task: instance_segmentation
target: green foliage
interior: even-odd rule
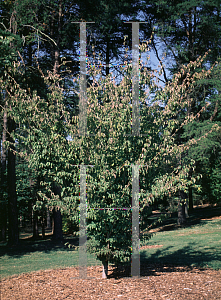
[[[140,115],[141,133],[147,135],[138,137],[128,136],[131,132],[131,68],[125,66],[118,70],[123,79],[120,83],[113,82],[113,74],[105,78],[94,68],[88,77],[88,98],[87,121],[88,137],[77,137],[79,124],[78,109],[79,78],[76,84],[72,82],[74,76],[79,72],[78,51],[79,34],[78,25],[71,22],[81,20],[96,21],[95,25],[87,25],[94,34],[90,36],[87,53],[93,63],[110,63],[114,58],[122,56],[118,45],[129,44],[123,37],[127,33],[131,39],[131,27],[126,28],[122,23],[120,14],[129,15],[138,10],[140,3],[133,7],[134,1],[85,1],[77,1],[74,5],[68,1],[2,1],[0,37],[0,52],[1,118],[8,104],[8,112],[18,124],[13,135],[16,139],[17,163],[17,189],[19,213],[26,217],[30,203],[41,216],[47,208],[59,207],[63,214],[63,231],[69,233],[77,230],[79,219],[79,164],[94,165],[87,168],[87,203],[89,208],[87,212],[88,236],[88,249],[101,260],[107,259],[114,262],[130,261],[131,249],[131,211],[122,209],[131,206],[132,182],[132,164],[140,165],[140,230],[149,228],[149,213],[152,204],[161,203],[162,214],[166,211],[175,211],[179,201],[178,191],[188,191],[189,187],[193,188],[196,199],[219,203],[221,199],[220,134],[221,118],[220,111],[220,62],[217,58],[220,53],[220,5],[219,1],[163,1],[142,2],[142,9],[150,23],[145,26],[144,36],[149,37],[152,31],[156,33],[143,48],[156,47],[156,36],[165,44],[165,51],[168,58],[172,57],[177,61],[173,64],[169,61],[169,68],[174,76],[162,89],[157,83],[160,75],[165,71],[162,63],[159,75],[140,65]],[[59,49],[60,75],[52,75],[48,70],[53,68],[53,52]],[[1,198],[2,204],[7,202],[6,184]],[[141,237],[141,244],[152,236],[148,232]],[[99,53],[99,57],[91,58],[94,52]],[[123,60],[129,62],[130,58],[125,56]],[[53,186],[57,186],[58,194],[54,191]],[[106,68],[107,75],[110,68]]]
[[[22,216],[23,220],[24,220],[28,221],[30,218],[30,213],[31,215],[30,207],[31,209],[33,203],[35,203],[36,199],[36,180],[35,175],[28,166],[28,165],[27,161],[18,158],[17,156],[16,173],[16,186],[17,192],[18,212],[18,216]]]
[[[177,140],[175,134],[186,126],[193,123],[197,117],[194,113],[190,116],[185,113],[190,102],[195,100],[190,98],[195,89],[196,82],[209,77],[212,70],[204,71],[197,70],[202,64],[204,57],[199,59],[182,68],[180,73],[175,74],[171,82],[163,88],[155,83],[156,75],[145,68],[141,68],[140,77],[140,89],[144,92],[140,93],[140,127],[142,135],[138,137],[130,135],[131,131],[131,67],[125,64],[122,68],[123,80],[117,85],[111,76],[103,78],[97,69],[93,67],[91,75],[93,80],[87,89],[87,136],[78,136],[79,116],[73,117],[65,106],[63,90],[60,84],[61,80],[58,75],[53,75],[49,72],[47,77],[43,75],[43,79],[47,88],[47,94],[41,97],[35,92],[29,93],[8,74],[5,81],[1,78],[1,87],[8,90],[9,113],[19,125],[17,129],[13,134],[21,146],[19,155],[26,159],[29,167],[36,175],[37,183],[36,188],[37,195],[34,209],[40,210],[46,207],[57,207],[64,213],[68,214],[72,220],[76,223],[78,219],[79,207],[79,168],[81,164],[94,166],[87,168],[87,218],[88,250],[96,255],[98,259],[114,262],[123,262],[130,261],[132,243],[131,238],[131,210],[123,210],[131,207],[132,181],[132,165],[139,165],[140,179],[140,215],[145,220],[145,207],[150,205],[162,196],[175,196],[178,191],[185,190],[196,181],[197,177],[189,176],[189,170],[194,167],[194,160],[186,155],[189,148],[207,135],[208,130],[198,139],[194,136],[187,141]],[[210,131],[219,130],[219,124],[212,124]],[[21,76],[21,71],[16,64],[14,72],[19,71]],[[180,79],[185,73],[185,79],[180,85]],[[55,192],[53,186],[57,186],[60,192]],[[179,165],[181,156],[185,158]],[[145,226],[145,221],[142,221],[141,226]],[[155,96],[150,95],[155,91]],[[145,92],[147,86],[149,91]]]
[[[77,222],[73,222],[75,221],[71,220],[69,214],[65,213],[67,214],[63,214],[62,219],[62,229],[63,233],[68,234],[76,235],[76,234],[79,230],[79,223]]]
[[[206,80],[200,80],[196,85],[196,90],[193,95],[194,99],[198,99],[198,103],[195,102],[191,110],[200,113],[197,119],[191,124],[185,125],[182,137],[186,140],[192,138],[196,138],[198,142],[192,145],[188,152],[188,156],[194,159],[195,161],[194,173],[200,175],[200,178],[194,183],[193,187],[195,191],[195,195],[199,195],[202,201],[214,203],[219,203],[219,195],[221,191],[220,188],[219,179],[216,174],[220,173],[220,146],[221,148],[220,139],[220,126],[221,122],[220,113],[221,104],[220,91],[220,69],[221,65],[219,59]],[[216,126],[216,130],[212,129]],[[205,138],[200,138],[205,135]],[[215,174],[214,178],[212,174]]]
[[[15,36],[2,30],[0,30],[0,60],[1,72],[1,76],[3,75],[3,71],[4,69],[10,67],[8,66],[12,66],[13,61],[17,58],[17,54],[15,50],[10,47],[10,44],[14,42],[16,38]]]

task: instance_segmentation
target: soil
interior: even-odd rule
[[[150,300],[171,299],[183,299],[188,300],[203,299],[207,300],[216,299],[221,299],[221,270],[201,269],[185,267],[162,266],[156,265],[149,265],[145,267],[142,265],[141,276],[138,278],[129,277],[130,269],[122,269],[117,272],[113,265],[109,267],[109,274],[107,279],[101,279],[102,267],[100,266],[87,267],[87,279],[79,278],[79,272],[77,267],[70,268],[40,271],[17,276],[13,276],[3,279],[1,283],[1,300],[32,300],[36,299],[43,300],[60,299],[58,300],[66,299],[70,300],[75,299],[81,299],[85,300],[90,299],[108,300],[120,299],[135,300],[146,299]]]

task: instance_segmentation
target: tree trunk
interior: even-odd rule
[[[47,224],[46,227],[47,229],[51,229],[52,228],[51,221],[50,212],[48,208],[47,207],[46,216],[46,220]]]
[[[189,186],[189,212],[191,213],[193,210],[193,199],[192,190],[192,186]]]
[[[7,224],[7,207],[6,203],[1,203],[0,207],[1,215],[0,213],[1,222],[0,237],[0,241],[6,241]]]
[[[42,238],[45,239],[45,221],[43,218],[42,225]]]
[[[53,60],[53,71],[54,75],[57,75],[59,73],[60,59],[60,50],[59,52],[61,37],[62,22],[63,8],[63,0],[59,0],[58,7],[58,25],[56,34],[55,31],[55,17],[54,12],[53,12],[51,24],[51,35],[53,38],[55,34],[56,38],[56,42],[57,46],[56,47],[53,43],[52,46],[52,51],[51,49]]]
[[[24,216],[20,215],[19,220],[19,228],[22,228],[23,226],[23,217]]]
[[[186,196],[187,196],[185,192],[181,190],[180,193],[180,198],[178,204],[178,225],[181,226],[185,225],[186,223],[186,219],[185,206],[186,206],[185,202]]]
[[[33,207],[32,209],[33,204],[32,201],[29,201],[28,204],[28,220],[31,222],[27,222],[31,225],[29,226],[33,226]]]
[[[188,189],[188,195],[189,193],[188,198],[189,202],[188,204],[189,212],[191,213],[193,210],[193,197],[192,190],[193,192],[192,186],[189,186]],[[190,168],[189,175],[189,179],[191,179],[193,174],[193,168]],[[196,164],[197,166],[197,163]]]
[[[110,45],[110,41],[109,37],[107,37],[107,41],[106,56],[106,76],[110,75],[109,74],[110,66],[109,68],[110,60],[110,47],[109,43]]]
[[[41,225],[42,229],[42,238],[45,239],[45,220],[46,222],[45,214],[46,216],[45,211],[42,211]]]
[[[183,202],[179,201],[178,206],[178,225],[181,226],[185,224],[186,222],[185,208],[185,204]]]
[[[2,187],[0,195],[1,196],[0,209],[0,222],[1,226],[0,231],[0,240],[2,241],[6,241],[7,221],[7,203],[5,197],[6,197],[5,193],[6,189],[5,190],[6,182],[6,174],[5,176],[6,168],[6,150],[4,144],[6,141],[7,118],[7,116],[6,105],[5,108],[3,118],[3,129],[2,136],[1,155],[1,185]]]
[[[102,278],[106,279],[108,274],[108,260],[106,260],[102,262],[103,266]]]
[[[58,74],[59,68],[60,53],[58,49],[57,48],[54,52],[54,67],[53,72],[54,74]]]
[[[8,140],[10,143],[10,148],[8,151],[8,163],[7,168],[8,174],[7,172],[8,178],[8,244],[13,246],[18,244],[19,240],[18,221],[17,203],[16,184],[16,176],[15,169],[16,159],[15,148],[14,144],[15,142],[13,138],[12,138],[10,134],[15,130],[15,124],[14,120],[10,117],[8,119]]]
[[[53,226],[53,239],[59,241],[63,241],[62,223],[62,217],[61,213],[59,209],[55,209],[54,207],[53,212],[53,221],[54,219]]]
[[[188,203],[186,201],[185,206],[185,214],[186,218],[189,218],[188,207]]]
[[[35,239],[39,237],[38,226],[38,217],[36,213],[34,211],[33,213],[33,238]]]

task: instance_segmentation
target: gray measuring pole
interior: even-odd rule
[[[140,277],[140,255],[139,248],[140,244],[139,235],[139,165],[132,165],[132,256],[131,271],[131,275],[132,277],[137,276],[135,277]]]
[[[132,135],[135,136],[139,136],[140,134],[140,121],[139,100],[139,22],[133,22],[132,25]]]
[[[86,23],[81,21],[80,26],[80,89],[79,110],[79,132],[80,136],[85,136],[87,133],[87,102],[86,89],[87,85],[86,80]]]
[[[86,243],[87,239],[86,232],[86,166],[81,164],[80,169],[80,214],[79,235],[79,277],[85,279],[87,278],[87,260]]]

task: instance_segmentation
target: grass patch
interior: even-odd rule
[[[13,248],[9,248],[5,245],[0,245],[0,252],[1,278],[7,277],[12,275],[31,272],[40,270],[62,268],[74,266],[78,266],[79,256],[78,251],[75,251],[66,247],[62,244],[58,244],[52,241],[48,238],[47,240],[40,240],[36,241],[28,240],[21,240],[20,243],[19,248],[15,249]],[[95,265],[100,265],[100,262],[96,260],[94,256],[88,254],[87,257],[88,266]]]
[[[157,232],[148,242],[147,245],[151,246],[164,245],[160,247],[154,247],[142,250],[141,251],[141,263],[153,262],[168,265],[168,264],[178,266],[194,266],[204,268],[221,269],[221,219],[212,219],[210,220],[202,220],[199,224],[191,226],[187,228],[168,231]]]
[[[171,230],[157,232],[146,244],[153,247],[141,250],[141,264],[145,265],[150,263],[154,263],[163,265],[186,266],[193,266],[205,268],[221,269],[221,218],[213,219],[214,215],[217,216],[217,210],[211,210],[209,217],[212,219],[204,219],[208,216],[203,210],[196,211],[190,218],[189,226],[182,229],[175,229],[171,225]],[[58,244],[52,241],[50,236],[47,236],[45,240],[40,239],[35,241],[29,238],[20,240],[20,245],[16,248],[8,248],[4,243],[0,243],[0,256],[1,276],[2,278],[13,275],[41,270],[50,269],[62,268],[74,266],[78,266],[78,251],[67,248],[62,244]],[[95,265],[101,265],[100,261],[96,260],[94,256],[88,253],[88,266]],[[64,242],[67,242],[77,245],[79,239],[66,237]],[[173,218],[171,218],[171,224],[173,225]],[[169,219],[166,223],[169,224]]]

